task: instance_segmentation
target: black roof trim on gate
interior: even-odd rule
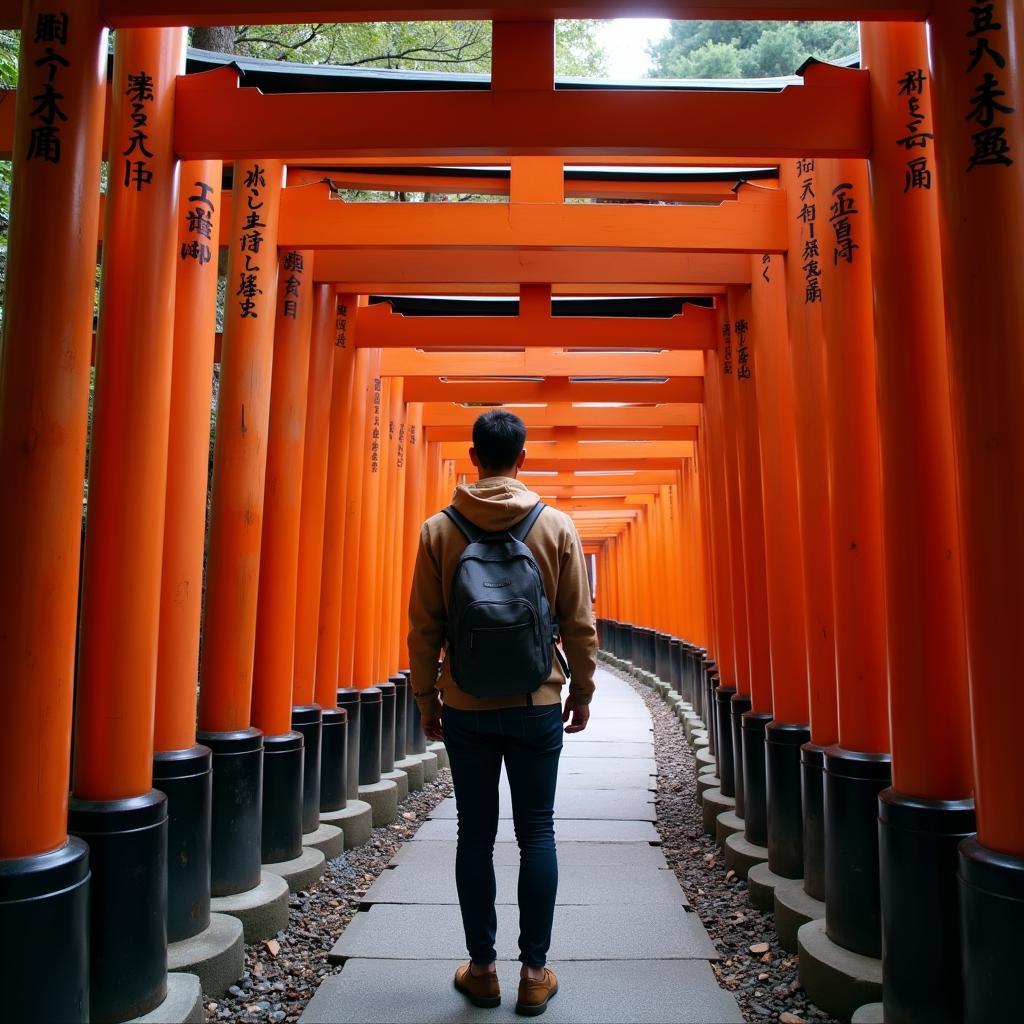
[[[668,318],[683,313],[686,304],[707,308],[713,307],[713,298],[688,297],[675,297],[553,298],[552,313],[554,317],[629,317]],[[407,316],[484,316],[507,317],[518,315],[519,310],[518,298],[497,298],[493,299],[414,296],[374,295],[369,298],[370,304],[389,303],[395,312]]]

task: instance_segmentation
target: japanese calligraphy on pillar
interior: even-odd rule
[[[852,184],[847,182],[837,184],[832,192],[833,200],[830,215],[830,220],[835,236],[833,255],[836,266],[842,261],[850,264],[854,262],[856,252],[860,247],[855,238],[855,224],[860,212],[856,205]]]
[[[762,278],[767,283],[771,283],[771,278],[770,273],[772,265],[772,257],[768,254],[764,254],[762,257]]]
[[[802,267],[804,274],[804,305],[810,305],[821,300],[821,249],[818,244],[818,199],[814,191],[814,161],[801,159],[796,161],[796,172],[800,182],[800,211],[797,215],[797,219],[800,223],[800,239],[803,244]]]
[[[241,319],[258,318],[255,298],[264,292],[258,285],[257,275],[262,268],[258,261],[264,239],[263,230],[267,227],[261,212],[266,202],[262,198],[266,185],[265,169],[259,163],[255,163],[244,172],[244,189],[247,212],[239,242],[241,251],[244,255],[244,269],[239,272],[240,283],[235,295],[239,300],[239,310]]]
[[[399,470],[404,468],[405,457],[406,427],[404,420],[399,426],[398,433],[396,456],[396,465]]]
[[[964,4],[967,21],[967,74],[973,76],[974,89],[967,103],[968,109],[965,120],[969,122],[973,149],[966,170],[970,172],[981,166],[1011,166],[1014,162],[1013,151],[1006,133],[1006,121],[1017,110],[1003,101],[1007,94],[1002,84],[1007,74],[1006,46],[1009,41],[1004,24],[998,19],[995,2]]]
[[[375,377],[373,384],[373,422],[371,436],[371,473],[379,472],[380,439],[381,435],[380,429],[381,425],[381,395],[382,381],[381,377]]]
[[[733,360],[732,333],[730,324],[727,322],[722,326],[723,346],[723,373],[730,375],[733,373]]]
[[[212,261],[214,201],[211,197],[215,194],[213,184],[197,180],[194,184],[195,192],[188,196],[185,214],[185,228],[186,240],[182,242],[180,256],[182,260],[195,260],[201,267]]]
[[[752,380],[752,369],[750,361],[750,356],[747,338],[749,330],[749,323],[744,319],[736,321],[735,330],[737,342],[737,379],[742,380]]]
[[[928,130],[928,115],[923,106],[925,99],[925,85],[928,80],[922,67],[907,71],[898,81],[898,97],[906,97],[908,120],[906,127],[909,134],[897,140],[897,145],[912,153],[916,148],[923,151],[908,160],[904,188],[905,193],[915,189],[931,190],[933,181],[933,176],[927,152],[934,139],[934,134]]]
[[[408,432],[408,444],[414,447],[417,443],[417,430],[415,425],[410,425]]]
[[[282,262],[282,271],[288,275],[284,280],[284,290],[281,315],[286,318],[297,319],[304,272],[304,258],[302,253],[290,250],[285,253]]]
[[[66,96],[60,91],[59,82],[62,72],[71,66],[64,52],[68,43],[69,15],[65,12],[39,13],[32,43],[43,45],[42,54],[32,62],[39,79],[39,84],[29,84],[32,91],[31,101],[34,105],[29,115],[32,122],[26,159],[59,164],[61,160],[61,132],[69,117],[60,105]]]
[[[336,336],[335,341],[336,347],[343,349],[347,348],[347,328],[348,306],[346,303],[339,303],[336,308]]]
[[[148,149],[149,135],[149,109],[154,97],[152,76],[141,70],[127,75],[125,94],[129,100],[131,129],[129,133],[126,147],[121,151],[124,158],[123,187],[140,192],[154,181],[150,161],[155,154]]]

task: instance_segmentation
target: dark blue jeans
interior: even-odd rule
[[[529,967],[544,967],[550,944],[558,875],[553,823],[553,811],[558,763],[564,736],[559,704],[488,711],[462,711],[445,707],[443,714],[443,728],[452,771],[458,814],[456,879],[468,951],[473,962],[484,966],[496,960],[496,885],[492,851],[498,827],[500,770],[503,759],[511,792],[514,828],[520,851],[518,898],[520,913],[520,962]]]

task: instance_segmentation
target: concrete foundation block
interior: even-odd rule
[[[719,814],[735,808],[735,800],[731,797],[724,796],[719,788],[709,788],[704,791],[701,797],[702,805],[702,818],[704,831],[710,836],[714,837],[716,833],[717,818]]]
[[[414,756],[408,756],[394,763],[396,770],[404,772],[407,778],[408,792],[416,791],[423,788],[424,782],[424,764]]]
[[[697,714],[693,711],[684,713],[682,722],[687,741],[692,744],[692,736],[697,731],[705,731],[704,724]]]
[[[437,758],[437,764],[438,770],[449,768],[450,764],[447,750],[443,742],[432,742],[427,744],[427,751],[434,754]]]
[[[342,829],[344,841],[344,849],[348,850],[364,845],[369,839],[373,830],[372,810],[369,804],[361,800],[348,800],[345,808],[337,811],[321,812],[320,821]]]
[[[397,817],[397,787],[394,782],[381,779],[382,781],[359,787],[359,798],[371,806],[373,826],[380,827],[391,823]]]
[[[400,769],[389,772],[382,772],[381,777],[382,781],[389,781],[394,782],[397,788],[397,800],[400,804],[408,795],[409,791],[409,784],[408,775]]]
[[[768,858],[768,852],[767,848],[749,842],[742,832],[736,832],[726,838],[724,845],[724,857],[727,868],[735,870],[739,876],[746,880],[750,868],[759,863],[766,863]]]
[[[291,860],[263,865],[263,866],[283,878],[291,891],[296,892],[306,890],[324,874],[326,860],[325,855],[319,849],[304,847],[299,856]]]
[[[279,875],[263,869],[260,884],[252,890],[228,896],[212,897],[211,910],[216,913],[226,914],[239,919],[242,923],[245,942],[254,943],[274,936],[288,925],[288,912],[289,890],[287,882]]]
[[[706,747],[697,751],[695,757],[698,766],[704,765],[717,766],[716,758],[714,754],[710,752]]]
[[[167,977],[167,996],[161,1004],[148,1013],[129,1020],[125,1024],[203,1024],[205,1017],[204,1013],[203,994],[199,978],[192,973],[169,973]]]
[[[707,775],[715,775],[716,769],[715,764],[702,764],[698,766],[697,777],[703,777]]]
[[[199,980],[202,992],[210,996],[220,996],[244,975],[244,933],[240,919],[224,914],[211,914],[209,927],[202,932],[190,938],[167,944],[168,971],[195,975]]]
[[[799,979],[811,1001],[827,1012],[843,1021],[850,1021],[855,1011],[865,1004],[882,1001],[882,961],[849,951],[831,941],[826,934],[825,920],[808,921],[798,931]]]
[[[723,846],[729,836],[743,831],[745,826],[744,820],[737,815],[733,809],[720,814],[716,820],[715,833],[715,838],[718,845]]]
[[[708,732],[704,729],[694,729],[691,735],[691,742],[694,747],[698,749],[707,748],[709,745]]]
[[[864,1005],[856,1010],[851,1019],[851,1024],[884,1024],[884,1012],[882,1003],[877,1002]]]
[[[410,755],[420,759],[423,764],[424,772],[424,783],[435,781],[438,771],[438,762],[437,757],[432,751],[427,751],[425,754]]]
[[[709,773],[698,776],[696,784],[697,794],[697,802],[702,804],[703,794],[712,789],[718,790],[720,786],[720,781],[713,770]]]
[[[302,841],[304,846],[320,850],[326,860],[332,860],[342,855],[344,848],[344,837],[341,828],[321,822],[318,828],[313,832],[303,835]]]
[[[823,919],[825,914],[825,903],[809,895],[804,888],[802,880],[794,880],[790,883],[777,885],[774,894],[774,913],[776,930],[782,947],[791,953],[796,953],[798,948],[798,932],[803,925],[811,921]]]
[[[795,881],[802,884],[802,880],[789,879],[772,872],[767,863],[760,863],[751,867],[747,876],[748,894],[751,904],[757,909],[768,912],[774,912],[775,902],[775,891],[779,886],[791,884]]]

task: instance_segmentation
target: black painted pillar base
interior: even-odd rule
[[[824,902],[826,893],[824,789],[824,755],[826,748],[808,741],[801,748],[801,795],[803,810],[803,868],[804,890],[813,898]]]
[[[766,726],[765,738],[767,807],[767,839],[769,870],[782,877],[795,879],[802,877],[804,865],[803,840],[803,811],[801,785],[801,746],[810,740],[809,725],[777,722],[773,721]]]
[[[377,687],[368,687],[359,691],[360,705],[360,738],[358,782],[360,786],[372,785],[381,781],[382,709],[382,691]]]
[[[958,845],[976,829],[973,799],[950,801],[920,799],[886,789],[879,795],[879,844],[882,926],[884,1015],[887,1024],[960,1024],[963,1019],[962,998],[959,897],[957,881]]]
[[[323,708],[321,723],[319,810],[325,812],[345,809],[347,802],[347,746],[348,716],[345,708]]]
[[[408,682],[407,697],[406,742],[406,749],[408,753],[417,754],[422,754],[426,752],[426,738],[423,732],[420,714],[411,685],[411,671],[402,669],[402,674],[406,676]]]
[[[682,696],[684,692],[684,643],[677,638],[673,637],[669,640],[671,685],[674,692]]]
[[[260,885],[263,769],[263,733],[256,729],[250,728],[231,732],[199,732],[197,739],[212,750],[213,756],[211,844],[211,895],[228,896],[251,890]]]
[[[826,933],[832,941],[850,951],[878,959],[882,956],[878,833],[878,794],[891,783],[891,757],[887,754],[850,751],[836,745],[825,749],[824,798],[826,838]]]
[[[294,859],[302,853],[303,781],[303,736],[296,731],[264,737],[264,761],[262,807],[261,856],[262,863],[278,863]]]
[[[394,771],[395,722],[396,718],[396,687],[389,681],[376,685],[381,693],[381,742],[380,769],[382,775]]]
[[[310,834],[319,828],[321,772],[322,714],[319,705],[292,706],[292,728],[303,737],[302,830],[303,834]]]
[[[396,674],[390,678],[390,682],[394,684],[396,697],[395,706],[395,717],[394,760],[399,761],[404,759],[406,755],[407,705],[409,698],[408,682],[405,676],[401,674]]]
[[[195,936],[208,928],[210,921],[210,861],[212,794],[212,752],[207,746],[197,745],[188,749],[157,752],[153,758],[153,787],[166,794],[168,819],[167,862],[167,942],[176,942]]]
[[[709,733],[711,738],[710,743],[713,748],[712,752],[717,753],[717,748],[719,735],[717,689],[721,682],[721,677],[716,665],[713,661],[708,663],[704,681],[704,707],[708,716],[704,723],[710,726]]]
[[[742,819],[746,817],[746,802],[744,766],[744,751],[742,731],[742,716],[749,712],[751,705],[750,697],[737,692],[731,699],[728,709],[730,720],[729,728],[731,729],[734,782],[735,814]]]
[[[735,785],[734,756],[732,736],[730,707],[732,698],[736,692],[734,687],[719,686],[715,688],[716,713],[715,730],[717,740],[716,759],[718,776],[722,795],[731,797],[735,797]]]
[[[742,717],[741,724],[743,755],[742,753],[745,800],[744,833],[748,843],[767,848],[768,835],[765,731],[772,718],[771,713],[757,713],[748,710]]]
[[[0,860],[0,933],[5,951],[0,959],[0,985],[4,994],[4,1016],[11,1021],[38,1021],[47,1024],[84,1024],[89,1018],[89,847],[79,839],[71,836],[65,844],[52,851],[22,858]]]
[[[88,844],[91,873],[89,957],[90,961],[89,1020],[101,1022],[119,1022],[148,1013],[164,1002],[167,992],[167,798],[163,793],[152,789],[146,794],[121,800],[87,801],[72,796],[69,806],[69,832]]]
[[[358,800],[361,717],[359,690],[355,688],[344,688],[337,691],[338,706],[347,712],[346,788],[347,800]]]
[[[990,1024],[1019,1018],[1021,1003],[1020,980],[1020,944],[1024,931],[1024,859],[984,848],[975,838],[963,840],[959,848],[959,877],[965,1024]],[[1003,813],[1020,814],[1020,806],[1006,806]]]

